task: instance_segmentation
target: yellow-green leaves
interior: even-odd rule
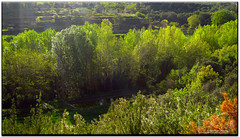
[[[238,43],[238,20],[234,20],[236,21],[230,21],[222,25],[217,32],[218,42],[218,43],[220,46],[221,47],[227,46],[231,46]]]
[[[197,27],[200,23],[200,21],[197,14],[195,14],[193,15],[188,18],[187,19],[189,25],[194,28],[195,27]]]
[[[216,73],[213,69],[211,65],[207,65],[209,66],[204,66],[202,67],[200,72],[197,73],[197,81],[200,81],[198,82],[203,83],[209,80],[212,80],[218,77],[219,75],[217,71]]]

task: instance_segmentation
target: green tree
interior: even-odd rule
[[[104,87],[103,88],[107,90],[112,88],[113,73],[117,70],[117,64],[118,60],[117,56],[119,49],[118,45],[116,44],[117,40],[118,39],[114,36],[113,31],[112,23],[107,19],[103,19],[101,25],[100,29],[98,33],[98,43],[96,49],[97,54],[98,70],[99,78],[101,78],[101,80],[100,80]]]
[[[49,46],[51,46],[50,40],[54,33],[50,33],[49,35],[45,35],[45,32],[38,34],[35,30],[30,30],[19,34],[13,38],[13,40],[9,43],[5,41],[3,43],[3,81],[4,97],[13,97],[17,98],[19,103],[33,99],[34,95],[42,91],[44,96],[46,100],[50,99],[53,94],[50,89],[51,88],[53,92],[53,88],[54,78],[55,74],[54,61],[50,53],[45,52],[50,49]]]
[[[218,38],[218,43],[220,47],[229,46],[233,45],[238,43],[238,20],[234,20],[236,21],[230,21],[222,25],[220,28],[216,33],[217,33],[216,35]]]
[[[89,22],[85,22],[85,24],[83,26],[84,30],[86,33],[86,34],[90,41],[88,41],[94,45],[95,48],[98,42],[98,37],[99,25],[95,24],[89,24]]]
[[[217,11],[212,14],[211,18],[212,24],[217,25],[221,25],[229,21],[237,19],[236,18],[236,14],[234,12],[224,9],[223,10]]]
[[[84,32],[84,27],[80,26],[72,26],[69,28],[65,29],[60,32],[56,33],[55,37],[52,40],[53,50],[56,56],[57,62],[57,70],[59,78],[59,96],[62,97],[66,97],[66,96],[70,97],[82,95],[87,91],[89,90],[87,84],[88,86],[89,79],[90,79],[88,75],[90,72],[89,68],[93,66],[89,65],[92,64],[94,53],[94,47],[92,43],[87,36],[85,30]]]
[[[36,31],[32,30],[27,31],[25,30],[24,32],[19,34],[15,37],[13,38],[12,43],[13,44],[15,49],[19,50],[24,49],[29,49],[40,52],[44,51],[44,48],[39,45],[39,40],[38,33]]]
[[[44,48],[45,50],[46,51],[51,52],[52,48],[52,44],[51,46],[52,41],[52,37],[56,34],[56,31],[53,29],[48,29],[46,30],[40,34],[39,34],[38,38],[39,36],[39,43],[40,47]]]
[[[43,32],[39,34],[35,31],[34,30],[24,31],[24,32],[19,34],[15,37],[13,39],[11,42],[11,43],[16,50],[29,49],[33,51],[36,51],[40,53],[45,53],[46,51],[50,52],[52,47],[51,46],[51,40],[54,35],[55,35],[56,31],[52,29],[48,29]]]
[[[235,45],[223,47],[224,48],[220,49],[217,50],[211,55],[217,57],[218,61],[218,62],[222,63],[226,63],[231,65],[234,63],[232,62],[237,62],[238,58],[238,48],[236,43]]]
[[[143,87],[147,86],[150,87],[155,81],[156,77],[159,75],[159,71],[160,70],[156,69],[156,65],[155,61],[157,50],[157,45],[155,42],[156,37],[153,30],[151,29],[147,29],[149,30],[145,30],[140,36],[140,40],[138,44],[136,46],[133,52],[137,62],[138,62],[139,77],[138,78],[138,85]]]
[[[195,31],[193,35],[193,38],[196,39],[201,39],[201,41],[206,42],[210,45],[210,51],[213,52],[217,49],[219,48],[218,40],[218,36],[216,35],[218,30],[218,27],[215,25],[206,25],[202,27],[201,26],[197,29]]]
[[[210,49],[211,46],[206,42],[203,41],[202,42],[200,38],[196,38],[192,39],[185,43],[184,47],[186,54],[185,52],[185,56],[186,58],[182,60],[184,60],[187,67],[190,68],[194,65],[197,60],[202,58],[206,58],[210,57],[211,52]]]
[[[182,57],[183,57],[185,52],[184,51],[183,47],[185,42],[186,42],[186,38],[182,31],[178,28],[175,26],[167,26],[167,28],[160,28],[159,32],[158,32],[156,41],[158,45],[158,53],[157,58],[158,62],[163,62],[161,61],[168,63],[169,67],[171,66],[171,62],[175,64],[176,68],[177,66],[179,67],[183,65],[182,60],[183,62]],[[172,69],[170,68],[168,69],[170,69],[169,71]]]
[[[211,22],[211,14],[210,13],[200,12],[198,16],[200,23],[201,26],[208,25],[209,24],[210,26]]]
[[[119,14],[115,14],[114,19],[113,17],[114,23],[114,24],[119,26],[124,20],[125,22],[125,18]]]
[[[193,15],[188,18],[187,17],[188,24],[189,24],[191,28],[193,28],[197,27],[200,23],[200,21],[197,14],[195,14]]]
[[[135,48],[139,43],[140,41],[140,37],[144,31],[143,29],[141,30],[135,30],[130,29],[128,33],[124,36],[124,44],[120,51],[122,56],[121,56],[124,63],[125,76],[128,77],[128,81],[129,87],[135,87],[136,85],[136,81],[139,75],[139,63],[136,59],[136,54],[133,52]]]
[[[170,22],[169,24],[170,26],[174,26],[179,27],[179,23],[177,22]]]
[[[43,92],[44,101],[45,100],[53,99],[51,98],[55,96],[54,95],[53,90],[51,86],[54,82],[55,68],[53,65],[53,61],[52,57],[46,54],[36,52],[28,49],[25,49],[21,51],[13,51],[3,55],[4,60],[3,79],[4,87],[3,94],[3,98],[8,97],[8,96],[16,98],[18,104],[22,107],[23,107],[26,102],[25,107],[29,107],[29,101],[34,101],[35,99],[35,95],[39,95],[39,92]]]
[[[166,27],[168,24],[168,20],[166,19],[164,19],[160,22],[163,23]]]
[[[91,57],[92,59],[90,60],[93,60],[89,62],[88,71],[87,85],[86,86],[87,91],[91,92],[95,92],[98,91],[98,85],[99,83],[98,78],[99,80],[98,73],[98,64],[97,59],[96,48],[98,43],[98,39],[99,25],[95,24],[89,24],[88,22],[84,22],[86,23],[83,26],[84,30],[86,34],[86,36],[89,40],[90,43],[93,47],[93,57]]]

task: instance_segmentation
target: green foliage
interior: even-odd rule
[[[12,40],[15,36],[16,35],[2,35],[2,41],[6,40],[4,41],[8,42],[11,42]]]
[[[154,35],[154,31],[151,29],[144,31],[140,37],[140,39],[139,43],[135,48],[133,52],[139,65],[139,75],[142,76],[144,80],[145,78],[147,83],[146,83],[148,87],[155,81],[153,81],[159,73],[158,69],[156,67],[156,62],[154,62],[157,52],[157,46],[155,43],[156,36]],[[141,77],[139,78],[142,79]]]
[[[160,62],[164,60],[170,59],[174,58],[173,59],[174,64],[179,67],[184,64],[181,62],[183,61],[182,58],[184,55],[184,49],[183,47],[186,41],[186,37],[185,36],[181,30],[175,26],[167,26],[167,28],[160,28],[158,33],[157,36],[156,42],[158,46],[157,55],[156,59]],[[167,63],[171,62],[172,61],[168,60]]]
[[[37,6],[42,5],[44,5],[44,2],[37,2]]]
[[[117,67],[118,57],[117,59],[119,48],[120,48],[117,43],[117,40],[114,34],[112,28],[113,30],[112,24],[109,20],[105,19],[104,19],[101,24],[100,31],[99,29],[98,36],[98,43],[96,48],[97,56],[98,68],[100,72],[99,74],[101,79],[101,81],[102,83],[109,79],[110,85],[110,89],[112,85],[112,83],[111,85],[113,78],[113,74],[117,69],[118,65]]]
[[[224,47],[221,49],[219,49],[215,51],[212,55],[213,56],[214,56],[218,58],[218,62],[222,63],[226,63],[231,64],[237,61],[238,59],[237,60],[238,55],[238,51],[237,47],[238,49],[237,45],[233,45],[231,46]]]
[[[37,23],[41,22],[41,18],[38,16],[35,21]]]
[[[222,25],[218,31],[217,30],[218,43],[220,47],[229,46],[231,46],[238,43],[238,30],[237,32],[238,24],[238,20],[234,20],[236,21],[230,21]]]
[[[203,83],[211,79],[214,79],[218,77],[219,76],[218,72],[213,71],[213,69],[211,65],[209,65],[205,67],[205,66],[202,67],[200,72],[197,73],[197,81],[201,82],[202,83]]]
[[[114,24],[119,25],[124,21],[126,20],[124,17],[118,14],[116,14],[113,19],[114,20]]]
[[[124,66],[122,67],[125,69],[122,69],[128,77],[129,81],[132,81],[129,83],[129,87],[134,86],[135,86],[136,81],[138,76],[139,68],[139,63],[136,59],[136,54],[135,56],[134,50],[140,41],[140,37],[142,34],[144,30],[132,30],[130,29],[129,31],[124,37],[123,45],[120,51],[121,59],[122,61]],[[130,66],[132,67],[129,67]]]
[[[215,25],[206,25],[202,27],[200,27],[196,30],[195,31],[193,35],[193,38],[196,39],[200,39],[201,41],[206,42],[209,44],[209,47],[208,47],[211,52],[212,52],[217,49],[219,48],[218,39],[219,38],[216,34],[218,30],[218,27]]]
[[[186,86],[187,82],[186,80],[190,80],[190,77],[187,76],[188,73],[187,72],[188,68],[187,70],[187,67],[185,67],[181,69],[172,69],[168,76],[167,75],[167,80],[171,80],[174,81],[174,86],[171,87],[174,88],[181,88],[185,86]]]
[[[39,46],[38,41],[38,33],[36,31],[32,30],[27,31],[25,30],[24,32],[19,34],[15,37],[14,38],[12,42],[14,46],[14,48],[18,50],[25,49],[30,49],[32,50],[41,52],[42,51],[42,47]]]
[[[236,14],[234,12],[224,9],[222,10],[217,11],[213,14],[212,14],[211,18],[212,22],[212,24],[217,25],[221,25],[228,22],[228,21],[235,20],[236,18]]]
[[[199,63],[196,63],[190,70],[189,72],[184,74],[184,75],[181,76],[181,78],[179,78],[178,83],[182,86],[184,87],[191,84],[196,78],[197,74],[198,71],[200,66]]]
[[[197,14],[195,14],[193,15],[188,18],[187,19],[188,23],[190,26],[190,27],[194,28],[198,26],[200,23],[200,21]]]
[[[62,32],[58,32],[52,40],[53,50],[56,55],[56,59],[58,60],[57,65],[57,69],[58,75],[61,80],[61,84],[59,85],[63,86],[58,88],[63,88],[62,92],[63,96],[73,96],[81,94],[83,94],[83,90],[84,86],[88,82],[90,77],[92,76],[88,76],[92,62],[94,49],[94,47],[87,36],[82,26],[71,26],[71,27],[61,31]]]
[[[96,24],[89,24],[89,22],[85,22],[84,26],[83,27],[86,34],[89,39],[90,39],[89,42],[93,44],[91,45],[94,45],[94,47],[97,45],[98,41],[97,42],[98,38],[97,34],[99,30],[99,26]]]
[[[3,98],[7,97],[9,93],[13,98],[13,96],[17,96],[18,102],[20,104],[25,100],[32,99],[37,94],[41,91],[44,91],[44,97],[48,98],[49,93],[47,92],[51,91],[50,83],[53,82],[53,78],[55,74],[55,69],[53,65],[53,61],[52,57],[47,55],[48,54],[40,54],[36,52],[34,52],[30,50],[23,50],[20,52],[11,52],[4,56],[4,65],[3,74],[4,82]]]
[[[184,75],[181,76],[178,81],[181,86],[185,88],[176,89],[174,90],[174,94],[177,96],[182,97],[187,94],[188,94],[193,91],[198,91],[202,89],[205,91],[209,91],[209,88],[212,88],[213,91],[219,84],[217,84],[222,82],[217,79],[219,75],[218,72],[213,71],[213,69],[211,65],[205,66],[207,67],[203,66],[202,67],[199,71],[199,63],[196,64],[196,65],[192,67],[192,68],[189,72]],[[213,92],[211,91],[210,91],[211,93]]]
[[[52,43],[51,45],[52,41],[52,37],[55,36],[56,32],[56,31],[52,29],[48,29],[46,30],[39,35],[39,43],[40,47],[44,48],[45,50],[46,51],[51,52],[52,48]]]
[[[129,47],[132,49],[137,45],[140,39],[140,35],[141,35],[143,31],[132,29],[134,30],[130,29],[129,31],[124,37],[125,45],[126,43],[128,48]]]
[[[202,41],[198,38],[194,38],[196,39],[192,39],[185,43],[184,47],[186,54],[185,52],[185,57],[187,58],[183,59],[183,60],[187,61],[185,63],[187,67],[191,68],[192,66],[190,65],[193,65],[196,61],[197,60],[204,57],[207,58],[209,57],[211,52],[210,51],[211,46],[206,42]]]
[[[22,33],[18,34],[16,37],[15,36],[11,42],[13,45],[14,49],[19,50],[25,49],[29,49],[33,51],[41,52],[42,53],[47,51],[50,52],[51,50],[51,38],[55,35],[56,31],[51,29],[48,29],[43,32],[39,34],[36,31],[32,30],[26,31],[26,30]]]

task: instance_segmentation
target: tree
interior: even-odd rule
[[[193,39],[192,39],[185,43],[184,48],[186,53],[185,54],[186,59],[185,57],[183,60],[187,62],[183,63],[186,64],[187,67],[190,68],[194,65],[197,59],[206,58],[208,58],[209,57],[211,52],[210,52],[209,48],[210,50],[210,45],[206,42],[200,40],[202,39],[198,38],[195,38]]]
[[[178,66],[179,68],[182,64],[182,59],[181,59],[184,53],[183,47],[185,42],[186,42],[186,38],[182,31],[178,28],[175,26],[167,26],[167,28],[160,28],[159,32],[158,32],[156,41],[158,45],[158,49],[157,58],[158,62],[163,62],[168,63],[169,67],[174,64],[170,64],[173,63],[174,63],[176,67]],[[166,71],[170,71],[169,69]]]
[[[43,32],[39,34],[35,31],[34,30],[24,31],[24,32],[19,34],[15,37],[13,39],[11,42],[11,43],[16,50],[29,49],[33,51],[36,51],[40,53],[45,53],[46,51],[50,52],[52,47],[51,46],[51,40],[54,35],[55,35],[56,31],[51,29],[48,29]]]
[[[8,42],[4,41],[3,44],[3,75],[4,83],[3,81],[4,88],[3,86],[4,92],[4,97],[14,97],[20,104],[24,102],[28,105],[32,103],[31,100],[35,100],[35,95],[38,95],[40,91],[42,92],[45,100],[51,99],[54,93],[50,91],[54,91],[53,89],[54,77],[55,75],[54,60],[49,52],[45,52],[51,50],[51,43],[48,41],[51,41],[51,37],[55,34],[53,30],[48,30],[54,33],[46,33],[49,31],[44,32],[40,34],[33,30],[29,30],[19,34],[12,39],[14,40]]]
[[[115,14],[114,19],[113,17],[114,23],[114,24],[118,26],[119,28],[119,26],[122,22],[126,20],[124,17],[119,14]]]
[[[167,12],[167,19],[168,21],[173,22],[177,21],[177,14],[174,12]]]
[[[124,43],[120,51],[121,57],[123,59],[121,59],[123,63],[122,62],[124,73],[124,75],[127,77],[128,81],[128,87],[132,88],[137,86],[136,83],[136,81],[139,75],[139,63],[136,59],[136,55],[134,52],[134,50],[136,47],[140,42],[140,37],[145,30],[144,29],[138,30],[133,29],[135,30],[130,29],[128,33],[124,36]]]
[[[54,60],[49,55],[41,53],[27,49],[23,49],[20,51],[14,51],[4,54],[3,59],[4,57],[3,82],[4,87],[3,94],[3,98],[7,100],[11,97],[15,99],[21,107],[29,107],[28,105],[32,104],[35,100],[35,96],[42,92],[43,94],[43,98],[45,101],[54,98],[54,93],[52,87],[54,81],[55,69],[53,65]]]
[[[214,12],[212,16],[211,17],[212,24],[217,25],[221,25],[229,21],[237,19],[236,18],[236,14],[234,12],[224,9],[219,11]]]
[[[46,51],[51,52],[52,48],[51,42],[52,44],[52,38],[56,33],[57,32],[53,29],[48,29],[46,30],[39,35],[39,43],[40,47],[44,48],[45,50]]]
[[[156,65],[155,61],[157,50],[157,46],[155,42],[156,37],[153,30],[151,29],[147,29],[149,30],[146,30],[141,34],[139,43],[136,46],[133,52],[134,55],[138,64],[139,75],[137,83],[139,87],[149,87],[154,83],[156,78],[159,74],[159,70],[157,68],[156,70]]]
[[[194,39],[199,39],[204,42],[207,42],[210,46],[210,51],[213,52],[217,49],[219,48],[218,40],[218,36],[216,34],[218,30],[218,27],[215,25],[206,25],[202,27],[201,26],[197,29],[195,31],[193,35]]]
[[[98,65],[97,58],[96,49],[98,42],[98,33],[100,28],[99,25],[95,24],[90,24],[87,21],[83,26],[83,27],[87,37],[88,38],[91,45],[93,45],[93,54],[92,61],[89,62],[88,71],[88,76],[87,80],[89,80],[85,83],[87,83],[86,87],[89,92],[94,92],[98,91],[99,82],[98,77]]]
[[[179,23],[177,22],[170,22],[169,24],[170,26],[174,26],[179,27]]]
[[[13,44],[15,49],[18,50],[25,49],[29,49],[40,52],[44,51],[43,47],[40,47],[39,42],[38,34],[37,32],[33,30],[28,30],[30,31],[24,31],[24,32],[19,34],[15,37],[13,38],[12,43]]]
[[[200,21],[197,14],[195,14],[193,15],[188,18],[187,17],[188,24],[189,24],[191,28],[193,28],[197,27],[200,23]]]
[[[198,16],[200,23],[201,27],[202,26],[206,25],[211,24],[211,14],[210,13],[200,12]]]
[[[57,62],[57,70],[59,78],[59,93],[60,98],[61,96],[65,97],[66,96],[70,97],[82,95],[87,91],[89,90],[87,84],[89,80],[88,74],[90,73],[89,67],[91,67],[92,60],[94,55],[94,47],[92,43],[87,36],[87,35],[82,26],[72,26],[69,28],[65,29],[60,32],[58,32],[52,40],[53,50],[56,56]]]
[[[224,47],[221,49],[216,50],[212,55],[213,56],[217,57],[219,63],[232,65],[233,63],[238,61],[238,48],[237,43],[236,45],[228,46]]]
[[[229,46],[231,46],[238,43],[238,20],[234,20],[236,21],[230,21],[222,25],[218,31],[215,33],[217,33],[216,35],[218,38],[218,43],[220,47]]]
[[[112,24],[108,19],[103,19],[101,25],[100,29],[98,33],[98,43],[96,49],[97,54],[98,70],[99,77],[101,82],[103,86],[103,90],[108,90],[112,88],[112,84],[113,76],[114,73],[117,69],[117,63],[118,59],[117,56],[119,49],[119,48],[117,44],[117,40],[113,33],[113,29]]]

